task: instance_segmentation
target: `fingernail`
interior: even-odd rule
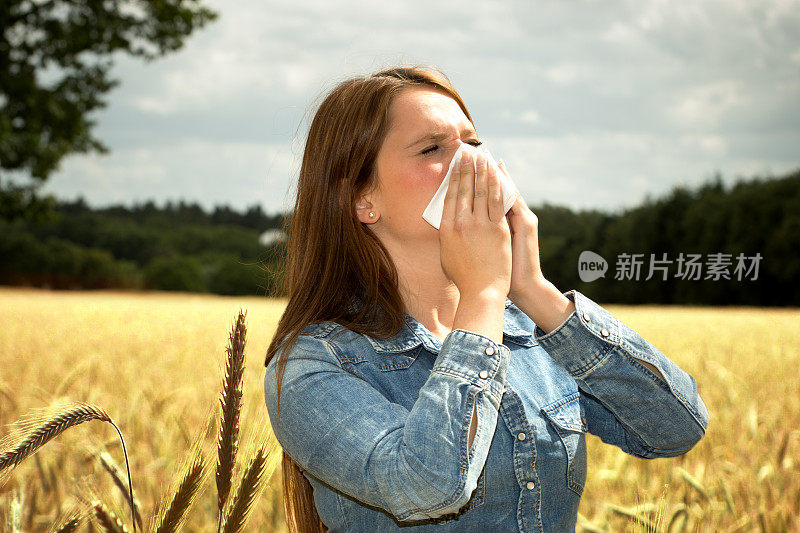
[[[455,165],[457,165],[461,163],[463,152],[458,154],[457,153],[456,158],[454,164]]]
[[[462,165],[466,165],[469,163],[470,159],[470,154],[466,152],[463,152],[461,156],[461,163]]]

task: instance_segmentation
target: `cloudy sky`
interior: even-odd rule
[[[462,94],[484,142],[496,158],[502,158],[529,206],[545,201],[570,207],[617,210],[666,193],[676,184],[696,186],[719,172],[726,183],[761,175],[779,176],[800,166],[800,1],[727,0],[686,2],[648,1],[525,1],[482,2],[407,0],[402,2],[205,0],[221,17],[189,38],[183,50],[149,64],[119,55],[112,74],[122,82],[109,96],[109,106],[95,114],[97,135],[112,149],[111,155],[70,155],[44,189],[66,199],[82,195],[92,205],[185,199],[208,207],[223,203],[239,208],[260,203],[268,213],[289,210],[307,128],[317,99],[342,79],[400,63],[432,63],[444,71]]]

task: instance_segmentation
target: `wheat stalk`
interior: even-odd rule
[[[0,395],[4,396],[10,406],[12,411],[17,410],[17,402],[13,391],[5,382],[0,382]],[[2,414],[1,410],[0,414]]]
[[[678,473],[701,497],[707,501],[710,501],[710,496],[709,498],[708,492],[701,482],[684,469],[678,466],[675,469]]]
[[[677,530],[682,532],[687,529],[689,518],[688,510],[684,504],[680,504],[673,513],[667,525],[666,529],[667,533],[673,531],[673,527],[677,524],[680,526],[676,526]]]
[[[22,520],[23,495],[15,489],[9,508],[9,511],[7,527],[9,533],[20,533]]]
[[[87,371],[91,365],[88,361],[83,361],[75,366],[56,388],[55,396],[60,396],[66,392],[74,383],[79,377],[86,375]]]
[[[637,526],[636,532],[640,531],[639,526],[646,528],[645,531],[651,531],[655,524],[647,517],[643,515],[654,512],[656,508],[655,504],[649,503],[642,504],[631,507],[625,507],[609,503],[607,503],[606,508],[616,514],[629,519]]]
[[[205,466],[205,462],[202,454],[198,453],[195,459],[190,465],[173,498],[161,519],[160,524],[156,530],[156,533],[169,533],[177,531],[184,520],[189,507],[192,503],[195,496],[201,485]]]
[[[263,475],[265,471],[267,455],[262,444],[255,452],[243,476],[233,502],[230,512],[226,517],[223,529],[224,533],[239,533],[243,528],[253,504],[263,486]]]
[[[131,496],[128,492],[127,484],[127,480],[124,474],[108,452],[99,450],[93,454],[97,457],[103,467],[111,476],[115,484],[123,494],[125,498],[133,507],[135,519],[139,528],[142,529],[142,520],[140,512],[141,505],[134,492],[132,502]]]
[[[103,530],[109,533],[127,533],[128,530],[118,517],[100,501],[96,500],[92,504],[96,518]]]
[[[222,395],[220,402],[222,410],[218,440],[218,460],[216,466],[216,482],[218,497],[218,533],[221,529],[224,508],[231,489],[234,465],[238,448],[239,419],[241,410],[242,394],[242,385],[244,370],[244,353],[246,330],[245,317],[246,313],[240,310],[235,324],[229,336],[229,342],[226,349],[227,353],[225,374]]]
[[[30,492],[30,502],[27,507],[27,513],[26,522],[25,526],[27,530],[31,529],[33,522],[35,516],[37,511],[37,500],[38,492],[36,486],[32,484]]]

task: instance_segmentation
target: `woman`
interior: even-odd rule
[[[704,435],[709,416],[693,378],[618,319],[575,289],[562,294],[540,271],[536,218],[520,196],[504,216],[498,174],[504,168],[467,155],[452,172],[438,232],[421,214],[441,183],[451,160],[462,143],[480,145],[469,111],[444,74],[433,68],[398,67],[341,82],[320,104],[309,131],[299,177],[296,202],[289,226],[288,268],[285,277],[289,300],[266,356],[265,396],[272,428],[283,449],[283,484],[287,523],[291,531],[574,531],[586,470],[586,431],[640,458],[671,457],[688,452]]]

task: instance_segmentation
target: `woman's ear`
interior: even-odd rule
[[[362,196],[356,203],[356,213],[359,220],[365,223],[372,223],[378,220],[379,214],[370,201],[368,196]]]

